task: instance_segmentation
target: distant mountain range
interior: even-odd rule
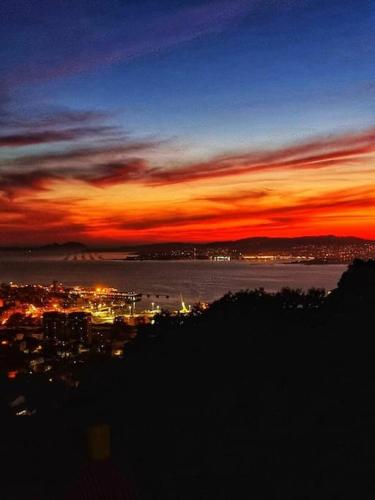
[[[67,242],[62,244],[56,243],[49,244],[39,247],[37,247],[41,250],[59,250],[57,251],[64,250],[81,250],[83,251],[87,249],[87,247],[85,244],[78,242]]]
[[[242,252],[279,251],[286,251],[295,248],[310,246],[323,246],[338,247],[350,245],[363,245],[367,243],[375,243],[372,241],[350,236],[346,237],[339,237],[331,235],[324,235],[322,236],[309,236],[290,238],[254,237],[237,240],[219,241],[208,243],[163,243],[143,245],[128,247],[122,247],[121,250],[127,251],[131,250],[145,252],[162,251],[166,252],[176,250],[187,250],[195,248],[198,250],[203,250],[209,248],[213,248],[217,249],[222,248],[235,251]]]
[[[53,251],[62,252],[69,252],[84,251],[88,248],[85,244],[78,242],[66,242],[61,244],[57,243],[53,243],[40,246],[32,246],[27,247],[21,246],[14,246],[0,247],[0,250],[7,251],[21,250],[28,251],[32,250],[33,251],[45,251],[50,252],[48,251],[55,252]]]
[[[178,242],[156,243],[137,245],[127,245],[115,246],[111,248],[105,247],[94,247],[78,242],[55,243],[34,247],[2,247],[1,250],[24,250],[60,252],[77,252],[90,250],[103,251],[107,250],[118,251],[124,251],[145,253],[156,252],[169,252],[177,250],[204,250],[208,248],[212,248],[216,249],[223,248],[234,251],[242,252],[285,251],[297,248],[311,246],[321,246],[338,247],[350,245],[364,245],[367,243],[375,243],[375,240],[368,240],[352,236],[342,237],[331,235],[323,235],[321,236],[309,236],[285,238],[263,237],[252,237],[238,240],[218,241],[207,243],[182,243]]]

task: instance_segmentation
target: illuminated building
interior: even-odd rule
[[[60,312],[54,311],[49,312],[45,312],[43,315],[42,322],[44,337],[48,339],[60,340],[66,338],[66,331],[67,319],[66,314]]]
[[[81,342],[91,342],[91,314],[84,312],[73,312],[68,314],[67,323],[67,333],[69,338],[77,340]]]

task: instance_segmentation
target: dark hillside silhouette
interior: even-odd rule
[[[28,458],[37,456],[52,478],[46,498],[60,498],[56,484],[73,481],[75,472],[83,458],[78,439],[88,424],[104,421],[111,426],[113,434],[113,459],[124,474],[135,477],[145,499],[181,500],[202,499],[336,499],[371,498],[375,492],[374,479],[375,455],[374,429],[375,407],[375,353],[373,324],[375,295],[375,262],[355,261],[343,275],[336,290],[326,296],[322,290],[303,291],[286,289],[272,295],[261,289],[229,293],[205,310],[198,307],[187,317],[163,313],[156,318],[154,325],[143,326],[123,361],[92,365],[86,369],[79,390],[58,413],[51,411],[41,425],[39,419],[27,425],[40,426],[28,439],[40,448],[30,446]],[[64,466],[64,482],[58,472]]]
[[[99,381],[106,387],[94,405],[95,411],[110,410],[102,418],[109,419],[119,434],[121,446],[138,464],[140,475],[146,475],[152,498],[220,498],[352,498],[358,494],[355,476],[359,474],[364,482],[369,480],[375,457],[375,448],[370,445],[375,407],[375,380],[373,330],[366,323],[373,316],[375,292],[375,267],[373,262],[355,261],[341,279],[337,289],[326,297],[321,290],[302,291],[285,289],[274,295],[258,290],[229,293],[205,311],[197,310],[187,319],[161,315],[152,327],[144,327],[123,366],[115,368]],[[98,379],[94,384],[90,374],[86,397],[94,401]]]
[[[356,259],[348,267],[347,271],[345,271],[339,281],[338,286],[334,291],[332,295],[338,303],[339,305],[343,306],[349,304],[350,309],[354,313],[353,309],[358,306],[365,307],[375,304],[375,260],[364,261]]]

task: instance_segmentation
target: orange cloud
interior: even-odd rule
[[[268,151],[252,151],[239,154],[230,154],[217,156],[205,162],[186,165],[180,168],[158,170],[154,171],[149,182],[158,185],[167,182],[186,182],[252,173],[280,170],[297,170],[329,168],[356,162],[362,163],[365,156],[375,152],[375,129],[372,128],[363,132],[312,140],[304,143]]]
[[[36,133],[14,122],[12,134],[3,135],[3,145],[11,145],[12,155],[0,161],[0,207],[2,215],[0,226],[3,241],[44,241],[72,239],[87,241],[155,241],[178,240],[204,241],[260,235],[296,235],[331,233],[375,237],[375,179],[373,172],[375,157],[375,129],[315,139],[279,148],[233,152],[213,157],[203,162],[161,161],[169,143],[152,140],[133,140],[111,125],[102,125],[100,116],[88,113],[80,115],[52,116],[33,122]],[[39,138],[45,138],[43,150],[30,150],[25,154],[24,146]],[[36,222],[30,234],[30,219]]]

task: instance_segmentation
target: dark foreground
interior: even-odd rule
[[[111,425],[113,437],[113,460],[126,480],[137,485],[140,498],[161,500],[178,499],[337,499],[372,498],[375,492],[375,262],[356,261],[344,275],[337,289],[327,297],[315,290],[305,294],[288,290],[272,295],[259,290],[225,296],[205,311],[197,310],[186,319],[160,316],[155,325],[142,330],[124,360],[89,366],[78,391],[70,396],[63,408],[48,408],[42,416],[13,419],[3,417],[1,437],[1,499],[52,500],[74,497],[69,493],[85,462],[84,430],[93,422],[105,422]]]

